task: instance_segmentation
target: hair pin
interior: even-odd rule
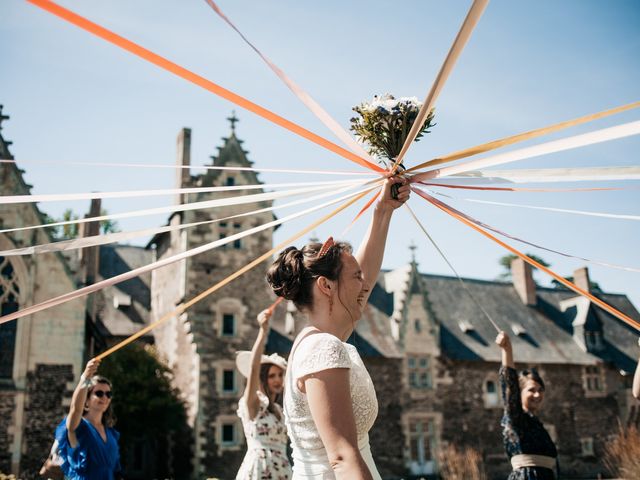
[[[333,237],[329,236],[327,239],[323,244],[317,255],[318,258],[322,258],[335,243]]]

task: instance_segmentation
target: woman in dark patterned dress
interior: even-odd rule
[[[518,374],[514,366],[512,347],[509,336],[503,331],[497,335],[496,342],[502,349],[502,365],[500,369],[500,377],[504,406],[504,414],[501,423],[505,448],[513,469],[508,480],[553,480],[557,471],[557,452],[555,444],[541,422],[536,415],[542,405],[545,390],[544,383],[536,371],[524,371]]]

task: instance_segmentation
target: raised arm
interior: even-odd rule
[[[506,332],[502,331],[498,333],[496,338],[495,343],[499,345],[502,351],[502,365],[505,367],[509,367],[515,370],[512,347],[511,343],[510,338]]]
[[[501,389],[505,413],[513,422],[517,423],[521,417],[523,410],[520,395],[520,389],[517,374],[514,363],[511,341],[507,333],[502,331],[497,334],[495,342],[499,345],[502,350],[502,366],[500,370],[500,377]]]
[[[390,221],[393,211],[401,206],[409,198],[410,192],[410,188],[406,180],[399,177],[390,177],[385,181],[382,191],[382,196],[375,206],[372,219],[367,232],[355,256],[361,268],[364,282],[368,289],[367,298],[376,282],[382,263]],[[398,199],[394,200],[391,196],[390,188],[394,183],[398,183],[402,184],[398,192]]]
[[[70,410],[66,420],[67,433],[70,445],[74,449],[77,445],[77,440],[75,432],[81,421],[84,412],[84,408],[87,398],[88,389],[91,385],[90,379],[95,375],[100,364],[100,360],[93,359],[88,362],[77,386],[74,391],[71,402]]]
[[[264,352],[265,346],[269,331],[269,321],[272,315],[272,311],[265,309],[258,315],[257,320],[260,328],[258,334],[251,351],[250,364],[250,372],[247,378],[247,384],[243,396],[245,400],[251,420],[255,418],[259,410],[260,404],[256,391],[260,388],[260,378],[259,378],[261,362],[261,358]]]
[[[349,377],[349,368],[334,368],[315,373],[307,377],[304,381],[304,385],[311,414],[327,453],[330,464],[337,480],[373,480],[371,473],[360,453],[357,442],[357,434],[354,416],[351,404]]]

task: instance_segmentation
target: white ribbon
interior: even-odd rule
[[[204,0],[227,24],[237,32],[240,36],[260,57],[268,66],[287,86],[302,103],[339,139],[356,154],[366,159],[371,163],[376,164],[376,160],[371,157],[340,125],[337,121],[336,121],[304,90],[298,85],[246,38],[245,36],[231,21],[221,10],[213,0]]]
[[[430,90],[427,95],[412,127],[395,162],[397,164],[401,163],[409,147],[416,137],[437,99],[453,68],[479,20],[488,4],[488,0],[474,0],[472,5],[456,37],[438,74]]]
[[[34,229],[92,222],[166,213],[186,211],[252,203],[277,199],[317,191],[334,188],[336,182],[329,182],[330,186],[326,185],[289,190],[281,192],[272,192],[249,195],[245,195],[237,197],[228,197],[220,199],[160,207],[149,209],[126,212],[79,219],[24,227],[19,227],[0,230],[0,233],[29,230]],[[362,183],[350,181],[351,185],[357,185]]]
[[[358,195],[376,188],[374,185],[361,190],[313,207],[241,232],[197,247],[121,274],[42,302],[22,309],[16,312],[0,317],[0,324],[53,307],[102,289],[136,277],[140,275],[190,257],[236,240],[294,219]]]
[[[183,194],[213,193],[217,192],[250,190],[274,188],[286,188],[304,186],[311,186],[345,184],[354,184],[353,180],[338,182],[333,181],[317,182],[260,184],[206,187],[191,187],[172,189],[139,190],[129,191],[107,192],[89,192],[81,193],[59,194],[20,195],[4,196],[0,196],[0,204],[28,203],[60,201],[69,201],[95,199],[131,198],[167,195]],[[370,180],[376,179],[373,176]]]
[[[439,169],[430,170],[415,175],[414,178],[424,181],[431,179],[454,175],[480,168],[522,160],[594,144],[634,135],[640,133],[640,120],[624,124],[562,139],[508,152]]]
[[[59,165],[78,166],[125,168],[142,168],[165,169],[183,169],[206,170],[237,171],[242,171],[278,173],[309,174],[336,175],[361,176],[370,176],[371,172],[336,171],[322,170],[294,169],[263,168],[243,167],[218,166],[212,165],[177,165],[138,163],[88,162],[59,161],[51,162],[23,159],[18,160],[0,159],[0,163],[25,164],[35,164],[44,165],[52,167],[58,167]]]
[[[134,231],[110,233],[31,246],[22,248],[0,251],[0,256],[5,256],[26,255],[48,253],[58,251],[66,251],[125,241],[144,236],[152,236],[163,233],[185,229],[201,225],[216,223],[242,217],[284,208],[314,201],[347,191],[354,186],[342,187],[339,191],[332,190],[326,193],[309,197],[284,204],[260,209],[212,220],[160,227],[146,229]]]
[[[508,207],[524,208],[529,209],[548,211],[560,213],[566,213],[578,215],[590,216],[617,219],[632,220],[640,220],[640,216],[636,215],[618,214],[606,213],[587,211],[546,207],[510,203],[489,201],[467,198],[460,198],[438,193],[438,195],[444,196],[453,199],[463,200],[469,202],[492,205]]]
[[[563,182],[596,181],[613,181],[640,180],[640,166],[623,166],[619,167],[560,168],[546,169],[483,170],[477,170],[460,173],[453,177],[438,178],[437,183],[452,185],[476,185],[514,183],[540,183]]]

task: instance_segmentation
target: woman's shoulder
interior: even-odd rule
[[[351,361],[346,346],[340,339],[328,333],[318,332],[309,335],[301,340],[294,355],[294,364],[295,374],[297,378],[319,371],[335,368],[351,368]]]

